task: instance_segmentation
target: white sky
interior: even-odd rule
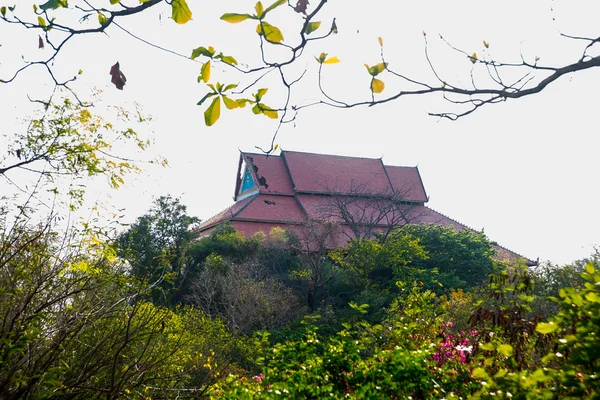
[[[491,239],[528,257],[564,263],[589,255],[593,244],[600,244],[597,232],[600,221],[597,153],[600,146],[595,95],[600,90],[599,70],[590,70],[563,78],[539,95],[484,108],[454,123],[427,116],[428,111],[452,111],[452,107],[435,96],[404,98],[379,107],[338,110],[322,106],[302,110],[294,125],[284,126],[277,141],[283,149],[366,157],[382,157],[387,165],[418,165],[430,200],[429,206],[475,229],[483,229]],[[78,38],[70,43],[55,65],[67,78],[81,69],[85,71],[76,87],[83,93],[93,87],[104,90],[105,102],[115,104],[141,103],[152,116],[155,145],[150,153],[167,157],[170,168],[147,167],[141,175],[131,177],[118,192],[96,184],[89,195],[116,208],[125,208],[129,221],[144,213],[154,197],[169,193],[181,197],[190,213],[205,219],[232,203],[239,150],[253,151],[255,146],[267,147],[276,124],[265,117],[253,115],[249,109],[229,111],[222,108],[221,120],[211,128],[204,126],[203,108],[195,105],[207,90],[195,81],[201,65],[148,47],[115,28],[106,35]],[[297,100],[308,101],[317,98],[313,56],[323,51],[338,56],[343,62],[326,68],[324,84],[340,99],[369,99],[369,78],[363,65],[378,63],[378,36],[383,37],[390,66],[413,76],[429,76],[424,63],[422,31],[427,31],[432,58],[448,80],[464,82],[472,64],[453,54],[436,39],[438,33],[467,52],[483,52],[482,40],[489,41],[491,54],[497,59],[518,62],[521,52],[530,60],[539,55],[541,63],[556,65],[576,59],[580,45],[560,37],[557,31],[580,36],[598,36],[597,23],[600,7],[597,1],[468,1],[330,0],[323,11],[323,30],[327,29],[334,15],[341,33],[332,39],[310,46],[299,68],[311,68],[298,87]],[[252,62],[258,54],[253,23],[230,25],[217,19],[225,12],[252,12],[254,1],[233,0],[207,1],[188,0],[195,19],[183,27],[172,22],[167,5],[122,24],[145,39],[189,56],[194,47],[211,45],[243,62]],[[25,94],[43,98],[47,80],[41,69],[31,70],[14,83],[0,87],[0,117],[7,134],[23,128],[19,121],[32,110]],[[13,29],[0,22],[0,75],[19,63],[21,53],[28,60],[39,56],[37,33]],[[128,80],[123,92],[112,87],[108,70],[118,60]],[[237,82],[244,78],[220,67],[214,68],[212,81]],[[295,24],[284,12],[272,22],[291,38]],[[263,100],[275,107],[281,93],[272,90]],[[383,75],[387,91],[395,89],[391,78]]]

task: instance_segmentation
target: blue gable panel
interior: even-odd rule
[[[242,193],[255,187],[255,185],[251,174],[248,169],[246,169],[243,180],[242,186],[240,192],[241,193]]]

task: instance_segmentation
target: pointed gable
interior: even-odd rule
[[[428,200],[419,172],[417,167],[410,167],[390,166],[386,165],[385,168],[391,183],[395,191],[401,194],[401,197],[407,201],[423,203],[427,202]]]
[[[386,193],[391,189],[384,167],[380,159],[372,159],[286,151],[282,151],[282,155],[289,170],[292,182],[297,193],[328,193],[353,194],[358,191],[371,194]]]
[[[246,166],[255,179],[255,183],[261,193],[279,194],[294,195],[294,190],[288,172],[283,159],[279,156],[269,156],[261,154],[242,153],[242,157]]]

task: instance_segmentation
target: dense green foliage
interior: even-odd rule
[[[195,220],[177,198],[159,197],[153,208],[112,241],[101,239],[103,232],[89,228],[62,238],[53,228],[52,220],[35,227],[19,216],[11,226],[4,210],[0,240],[0,398],[179,398],[186,397],[239,398],[410,398],[416,399],[481,398],[597,398],[599,391],[600,278],[597,254],[568,266],[545,265],[529,271],[525,266],[507,266],[494,262],[491,244],[482,234],[438,227],[408,226],[393,231],[383,240],[364,239],[351,241],[345,248],[329,251],[324,246],[306,247],[307,240],[325,240],[330,226],[312,227],[311,235],[303,237],[278,230],[246,238],[227,224],[217,227],[208,236],[195,240],[191,231]],[[487,285],[477,285],[488,275]]]

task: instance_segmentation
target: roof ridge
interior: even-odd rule
[[[267,154],[251,152],[240,151],[242,154],[247,155],[255,155],[267,157],[281,157],[281,154],[277,155],[271,154]]]
[[[209,225],[210,221],[215,218],[220,214],[224,213],[224,212],[229,210],[232,206],[236,204],[236,202],[234,202],[234,203],[226,207],[212,215],[208,218],[203,221],[201,221],[200,225],[193,230],[193,232],[197,231],[204,227],[204,226]]]
[[[313,155],[328,156],[346,158],[356,159],[373,160],[382,160],[382,157],[378,158],[367,157],[353,156],[342,155],[334,154],[319,153],[302,151],[284,150],[282,150],[281,153],[289,153],[306,154]]]
[[[454,222],[465,227],[466,228],[473,231],[478,232],[477,230],[465,224],[458,221],[459,220],[454,219],[443,213],[429,206],[425,205],[422,206],[426,208],[427,208]]]

